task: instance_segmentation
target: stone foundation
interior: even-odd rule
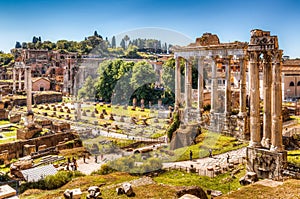
[[[1,156],[1,152],[3,155],[3,153],[8,154],[6,158],[9,160],[19,158],[25,156],[24,146],[27,145],[34,145],[37,147],[45,145],[51,147],[51,146],[55,146],[60,142],[64,141],[67,137],[68,140],[73,140],[78,138],[78,135],[75,134],[71,132],[67,132],[69,133],[56,133],[51,135],[43,136],[37,138],[33,138],[28,140],[23,140],[17,141],[10,143],[0,144],[0,159],[3,158],[3,160],[7,160]]]
[[[282,175],[283,170],[287,168],[287,153],[286,151],[280,152],[273,152],[269,150],[261,148],[257,148],[247,147],[246,153],[247,159],[247,171],[250,172],[254,172],[257,174],[258,178],[264,178],[273,179],[277,180],[282,178],[283,174]]]

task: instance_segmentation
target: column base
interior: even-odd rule
[[[261,142],[262,147],[269,149],[270,149],[271,144],[270,143],[270,139],[268,138],[263,138]]]
[[[280,152],[284,151],[283,146],[275,146],[271,145],[270,150],[272,152]]]
[[[256,148],[260,148],[261,147],[261,143],[259,142],[250,141],[249,146],[249,147]]]

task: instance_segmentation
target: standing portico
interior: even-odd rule
[[[205,86],[210,92],[211,108],[210,112],[211,122],[210,126],[211,130],[219,132],[224,131],[230,131],[231,101],[231,64],[233,59],[238,60],[244,60],[247,54],[247,48],[248,44],[245,42],[220,43],[218,37],[209,33],[205,33],[201,38],[197,38],[196,42],[184,47],[173,47],[175,62],[175,106],[184,108],[185,113],[184,120],[185,122],[196,121],[200,121],[203,107],[203,103],[204,81],[210,84]],[[198,71],[198,88],[197,107],[192,107],[192,71],[193,63]],[[184,60],[185,75],[184,76],[184,93],[182,98],[181,89],[181,80],[182,80],[180,68],[181,60]],[[246,92],[244,88],[240,94],[240,96],[243,102],[240,110],[246,113]],[[243,79],[242,84],[245,89],[246,71],[245,62],[241,61],[240,69],[242,69]],[[225,68],[225,72],[218,68],[218,66],[221,62]],[[225,82],[225,87],[219,86],[220,82],[223,82],[223,78]],[[205,70],[208,77],[204,77],[204,70]],[[220,77],[224,73],[224,77]],[[198,114],[192,114],[196,112]],[[222,102],[224,106],[221,105]]]
[[[250,61],[249,67],[250,87],[250,143],[247,149],[247,170],[253,172],[257,173],[258,177],[266,178],[281,179],[283,169],[286,168],[287,154],[283,147],[282,140],[282,99],[281,70],[282,50],[279,49],[277,36],[271,36],[269,31],[264,31],[256,29],[251,31],[251,38],[248,49]],[[263,117],[262,136],[261,134],[260,109],[261,111],[259,93],[260,95],[259,78],[259,70],[262,70],[263,80]]]

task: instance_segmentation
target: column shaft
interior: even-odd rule
[[[217,89],[218,85],[217,78],[216,61],[216,57],[212,58],[211,66],[212,70],[211,81],[211,111],[210,111],[212,115],[215,111],[216,105],[217,93]]]
[[[30,67],[25,69],[25,73],[27,73],[27,88],[28,86],[27,91],[27,112],[31,112],[32,110],[32,86],[31,75],[31,71]]]
[[[28,74],[26,70],[24,73],[24,89],[26,90],[28,87]]]
[[[21,67],[18,71],[19,75],[19,90],[21,90],[22,89],[21,84],[22,71]]]
[[[186,108],[191,108],[192,102],[191,104],[192,90],[192,68],[191,64],[188,63],[188,60],[185,60],[185,96]]]
[[[272,124],[271,115],[271,99],[272,95],[271,95],[272,75],[272,69],[271,64],[270,55],[266,54],[264,56],[263,75],[263,91],[264,101],[263,105],[264,109],[263,122],[263,134],[262,143],[261,141],[262,146],[266,148],[270,148],[271,134],[271,128]]]
[[[175,58],[175,106],[179,106],[181,101],[181,77],[180,64],[180,60],[177,56],[177,58]]]
[[[202,57],[201,56],[198,60],[198,109],[200,112],[201,114],[201,110],[203,107],[203,72],[204,58]]]
[[[259,69],[258,60],[259,56],[257,52],[251,52],[250,57],[249,78],[250,76],[250,142],[249,146],[252,147],[260,147],[261,138],[260,133],[260,108],[259,93],[260,95],[259,86]]]
[[[226,72],[225,89],[225,112],[226,116],[230,116],[231,112],[231,68],[230,63],[231,59],[229,59],[225,61],[226,65]]]
[[[276,51],[275,60],[272,66],[272,75],[273,79],[272,86],[272,134],[271,143],[272,145],[270,150],[279,152],[283,150],[282,139],[282,97],[281,76],[281,62],[282,52],[281,51],[277,52]]]
[[[16,70],[17,69],[13,68],[13,92],[17,91],[16,90]]]
[[[242,116],[246,116],[246,68],[246,60],[243,59],[245,58],[241,58],[240,61],[240,88],[239,111],[239,115]]]

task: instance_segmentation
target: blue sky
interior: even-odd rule
[[[79,0],[42,0],[38,1],[30,0],[27,1],[15,0],[8,1],[0,0],[0,50],[8,51],[14,47],[16,41],[31,41],[34,35],[42,37],[42,40],[47,40],[56,41],[60,39],[77,40],[81,40],[86,36],[93,34],[96,29],[102,36],[111,38],[111,36],[124,32],[145,27],[154,27],[177,31],[194,40],[205,32],[211,32],[217,34],[222,42],[235,41],[249,41],[250,33],[251,29],[258,28],[271,31],[271,34],[278,34],[280,48],[284,50],[284,54],[293,57],[300,57],[300,1],[294,0],[252,0],[254,1],[232,0],[223,1],[179,0],[168,1],[160,0],[122,0],[116,1],[112,0],[108,1],[96,0],[83,1]]]

